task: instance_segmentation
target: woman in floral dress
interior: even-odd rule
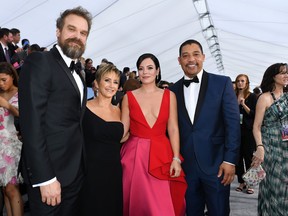
[[[18,186],[19,182],[18,173],[18,168],[21,152],[22,143],[18,138],[16,129],[14,123],[14,116],[19,116],[18,107],[18,78],[17,73],[10,63],[2,62],[0,65],[0,141],[0,186],[2,186],[3,190],[5,206],[8,216],[16,215],[19,216],[23,215],[23,203],[20,191]]]

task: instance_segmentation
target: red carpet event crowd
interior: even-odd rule
[[[232,81],[230,77],[210,73],[204,69],[205,55],[201,43],[194,39],[189,39],[180,44],[178,56],[174,63],[180,65],[184,76],[174,83],[161,79],[162,71],[158,57],[151,53],[142,53],[135,63],[137,71],[131,71],[128,65],[121,72],[114,63],[105,58],[95,67],[91,58],[85,58],[84,54],[92,23],[92,15],[82,6],[62,11],[56,21],[56,34],[57,42],[50,50],[38,44],[30,44],[29,39],[21,39],[20,29],[0,27],[0,210],[10,216],[23,216],[25,211],[34,216],[58,215],[65,216],[81,215],[118,216],[226,216],[230,215],[230,186],[236,176],[239,185],[232,190],[253,195],[255,185],[248,184],[243,177],[246,172],[261,167],[267,175],[259,184],[258,209],[258,216],[285,216],[288,210],[288,95],[285,90],[288,83],[287,63],[275,63],[267,66],[259,85],[251,90],[248,74],[242,73]],[[27,193],[28,201],[23,202],[22,195]],[[89,95],[88,88],[94,95]]]

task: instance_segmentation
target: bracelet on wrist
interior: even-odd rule
[[[176,157],[173,157],[173,161],[174,160],[180,163],[181,165],[181,161],[180,158]]]
[[[263,144],[259,144],[255,147],[258,148],[259,146],[264,148],[264,145]]]

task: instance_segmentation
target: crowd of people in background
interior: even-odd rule
[[[202,46],[198,41],[191,39],[182,43],[179,48],[178,62],[183,72],[183,77],[175,83],[161,79],[161,71],[160,62],[154,54],[146,53],[140,56],[136,63],[137,72],[126,66],[121,72],[114,63],[105,58],[95,67],[92,59],[82,57],[92,24],[92,16],[86,9],[78,7],[64,11],[56,21],[56,30],[57,44],[50,50],[37,44],[30,44],[29,39],[21,39],[21,33],[19,29],[0,28],[0,184],[1,188],[0,211],[3,211],[3,203],[8,216],[24,216],[24,206],[29,206],[30,215],[98,215],[133,216],[137,215],[194,216],[202,215],[225,216],[230,215],[230,186],[236,175],[239,185],[235,191],[253,194],[255,190],[246,184],[242,177],[248,168],[262,165],[267,174],[266,178],[259,184],[258,216],[282,216],[288,212],[288,96],[285,89],[288,84],[288,75],[287,64],[277,63],[267,67],[260,85],[251,90],[248,74],[239,74],[233,81],[228,77],[207,72],[204,68],[205,55]],[[93,89],[93,97],[87,99],[87,86]],[[21,196],[24,192],[28,194],[28,202],[24,204]]]

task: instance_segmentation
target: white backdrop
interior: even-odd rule
[[[162,70],[163,79],[174,82],[184,75],[177,61],[179,45],[187,39],[193,38],[202,43],[206,57],[204,67],[208,72],[218,73],[216,63],[209,50],[208,45],[203,36],[198,16],[192,0],[85,0],[11,0],[1,5],[0,26],[10,28],[19,28],[21,32],[21,38],[28,38],[31,44],[37,43],[41,46],[51,47],[56,42],[55,29],[55,22],[61,11],[80,5],[89,10],[94,16],[91,32],[84,57],[93,59],[95,66],[100,63],[102,58],[106,58],[116,64],[121,71],[126,65],[135,70],[136,59],[144,52],[151,52],[159,58]],[[234,80],[239,73],[248,74],[252,87],[258,85],[266,68],[270,65],[277,62],[287,62],[288,52],[288,12],[288,1],[280,0],[207,0],[208,7],[218,36],[223,59],[224,71],[220,73],[229,76]]]

